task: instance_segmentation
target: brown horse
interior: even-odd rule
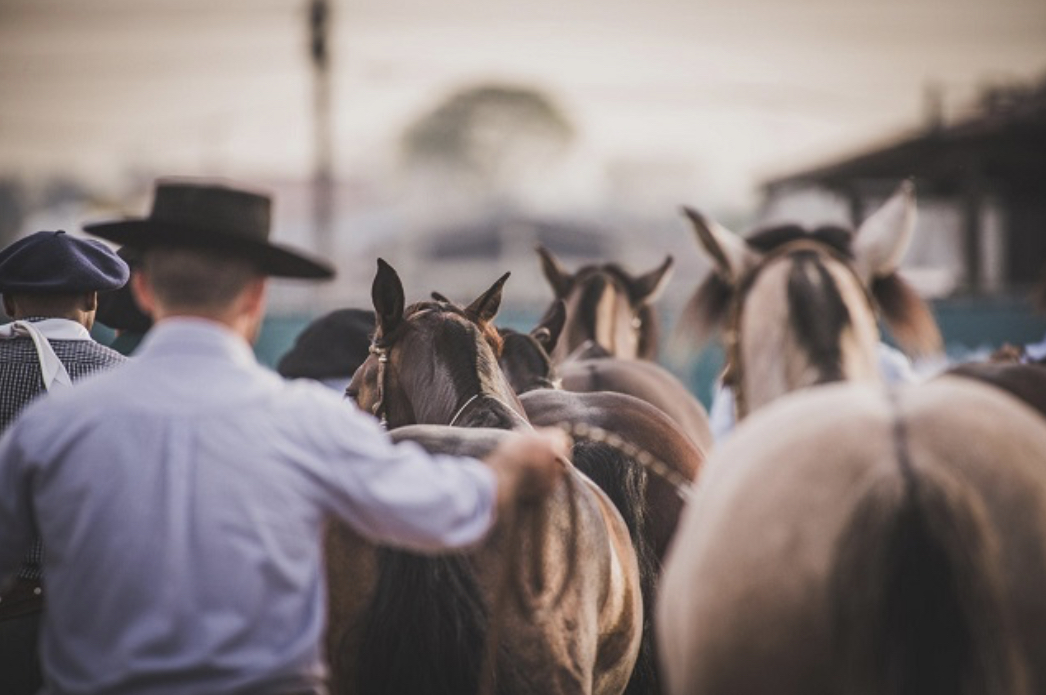
[[[642,275],[633,276],[616,263],[587,265],[572,273],[566,271],[555,257],[545,247],[537,247],[544,274],[554,292],[555,298],[566,302],[566,324],[563,337],[551,357],[558,363],[587,342],[596,343],[613,356],[647,359],[656,357],[658,349],[658,317],[652,305],[668,281],[673,264],[672,256],[668,256],[660,266]]]
[[[774,227],[744,238],[689,209],[684,210],[692,222],[701,245],[713,262],[714,269],[689,302],[679,324],[681,332],[693,331],[699,343],[716,328],[722,328],[727,363],[723,381],[735,391],[739,418],[784,394],[800,388],[837,381],[879,382],[877,314],[881,315],[902,349],[913,355],[933,354],[941,349],[941,337],[929,308],[896,272],[916,223],[913,187],[908,182],[854,232],[838,227],[823,227],[810,231],[797,226]]]
[[[1035,363],[1002,362],[991,361],[987,362],[973,362],[956,365],[948,369],[945,374],[974,379],[1001,389],[1019,399],[1046,417],[1046,365]]]
[[[371,547],[342,526],[333,528],[327,538],[329,587],[331,602],[327,646],[339,692],[384,693],[472,694],[484,678],[483,655],[496,646],[493,662],[496,693],[621,693],[628,683],[639,649],[643,616],[637,564],[625,523],[605,494],[583,475],[574,470],[540,510],[520,510],[514,523],[502,518],[488,537],[471,552],[434,557]],[[499,307],[504,277],[465,309],[441,302],[422,302],[406,307],[402,285],[394,270],[381,260],[372,292],[377,320],[373,354],[358,370],[348,391],[358,404],[431,449],[480,455],[512,428],[529,427],[519,403],[498,367],[495,349],[499,339],[490,323]],[[514,601],[500,601],[506,576],[513,580]]]
[[[607,391],[630,395],[653,405],[670,417],[702,452],[707,452],[712,447],[713,440],[707,411],[684,384],[671,373],[653,361],[615,358],[593,346],[584,357],[573,356],[564,363],[553,365],[551,357],[564,325],[565,311],[562,301],[556,300],[535,328],[528,334],[500,328],[504,342],[500,363],[513,387],[520,394],[536,388],[556,387],[575,392],[590,392]]]
[[[767,252],[691,214],[707,243],[719,255],[719,295],[734,293],[728,339],[738,393],[753,413],[709,459],[669,554],[659,593],[657,620],[661,660],[672,693],[950,693],[1041,692],[1046,685],[1046,606],[1039,589],[1046,578],[1046,426],[1033,412],[1002,393],[966,379],[946,378],[889,391],[876,378],[873,358],[877,341],[874,296],[899,337],[927,346],[936,340],[919,308],[901,311],[881,294],[885,282],[902,307],[915,301],[891,279],[911,225],[911,190],[906,186],[860,229],[855,239],[827,229],[814,236],[834,239],[830,252],[816,239],[788,230],[784,244]]]
[[[634,509],[630,497],[622,494],[618,464],[612,461],[582,469],[607,492],[626,520],[638,555],[645,607],[648,617],[645,627],[645,642],[652,645],[652,612],[662,560],[678,524],[684,505],[680,490],[696,477],[705,455],[667,414],[647,402],[626,394],[612,391],[576,392],[558,389],[556,371],[547,350],[554,342],[562,322],[562,302],[556,302],[560,310],[551,312],[528,334],[501,328],[503,346],[499,361],[518,394],[530,422],[539,425],[573,424],[599,428],[646,452],[669,468],[670,478],[663,474],[644,475],[636,481],[645,502],[639,510]],[[653,692],[660,690],[654,663],[641,663],[636,668],[649,668]],[[627,361],[603,357],[593,362],[611,364]],[[561,369],[575,363],[572,359]]]

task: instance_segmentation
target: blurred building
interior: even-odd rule
[[[905,262],[906,273],[926,295],[979,297],[1024,292],[1046,272],[1046,80],[1034,85],[987,88],[965,114],[948,122],[931,92],[926,122],[919,129],[885,144],[833,162],[783,176],[765,183],[764,218],[800,217],[829,209],[838,221],[859,222],[905,178],[915,178],[920,215],[913,246]]]

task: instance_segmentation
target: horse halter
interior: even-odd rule
[[[775,261],[802,251],[811,251],[818,255],[826,255],[838,262],[849,271],[856,281],[874,314],[876,304],[875,299],[855,268],[852,259],[830,246],[807,239],[798,239],[784,244],[764,255],[759,262],[747,270],[736,284],[737,289],[732,297],[728,320],[722,339],[726,356],[722,380],[723,384],[730,387],[733,393],[735,422],[740,422],[749,412],[747,401],[743,391],[743,380],[744,370],[741,347],[741,325],[744,304],[759,274]]]
[[[388,420],[384,401],[385,393],[385,374],[388,361],[388,347],[374,340],[368,349],[370,354],[377,356],[378,365],[376,391],[377,389],[377,399],[371,410],[373,415],[379,419],[379,422],[383,429],[388,429]]]

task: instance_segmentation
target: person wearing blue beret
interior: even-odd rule
[[[0,325],[0,431],[4,430],[29,403],[46,392],[64,389],[83,376],[120,364],[126,358],[91,339],[89,331],[94,322],[99,294],[120,288],[129,280],[129,267],[120,257],[101,242],[78,238],[61,231],[41,231],[18,240],[0,252],[0,293],[5,313],[14,321]],[[38,538],[27,553],[12,585],[0,587],[0,692],[12,695],[36,693],[43,684],[36,652],[44,598],[41,568],[43,551]]]

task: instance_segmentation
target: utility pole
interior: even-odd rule
[[[333,183],[333,143],[331,105],[329,35],[331,14],[328,0],[310,0],[309,15],[310,55],[314,78],[314,154],[313,179],[313,220],[317,254],[332,261],[334,254],[333,231],[334,194]]]

